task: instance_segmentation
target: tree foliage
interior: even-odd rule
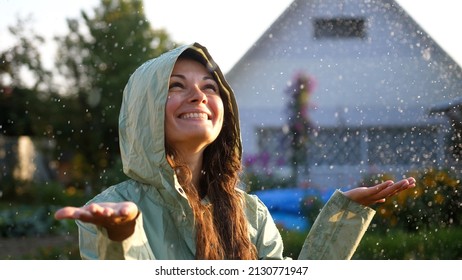
[[[39,105],[49,97],[47,90],[49,86],[51,78],[51,73],[44,69],[40,52],[39,46],[44,43],[44,38],[28,28],[30,22],[19,18],[15,26],[9,27],[9,31],[14,37],[16,42],[9,48],[4,51],[0,52],[0,134],[7,136],[32,135],[37,135],[45,128],[46,114],[45,108]],[[23,78],[24,74],[29,78],[26,82]]]
[[[141,0],[123,1],[102,0],[99,6],[94,9],[93,14],[81,11],[81,19],[68,19],[68,25],[70,32],[66,36],[56,39],[60,45],[58,54],[57,67],[65,79],[67,86],[64,94],[62,115],[66,117],[54,127],[54,133],[60,136],[56,138],[59,144],[58,151],[61,156],[66,156],[79,162],[80,170],[75,170],[77,174],[81,174],[81,181],[95,185],[101,173],[110,168],[116,163],[119,156],[118,135],[118,116],[124,87],[132,72],[143,62],[162,53],[175,46],[169,39],[165,31],[152,29],[145,16]]]
[[[2,52],[0,52],[0,84],[2,87],[19,88],[28,88],[35,91],[41,87],[43,89],[44,85],[49,84],[51,76],[50,72],[45,70],[43,66],[42,59],[39,48],[44,42],[44,38],[36,33],[33,29],[28,28],[31,23],[30,21],[22,19],[18,19],[16,24],[8,28],[9,32],[13,35],[17,42],[13,46]],[[23,74],[26,72],[29,78],[27,83],[23,78]]]
[[[18,45],[1,53],[0,74],[0,112],[2,135],[37,135],[50,138],[56,144],[54,157],[58,163],[69,163],[70,169],[66,170],[71,184],[96,186],[107,183],[100,181],[104,174],[114,174],[112,168],[120,169],[118,138],[118,118],[123,90],[132,72],[144,62],[176,46],[170,39],[165,30],[152,28],[144,13],[142,0],[101,0],[100,4],[90,12],[82,10],[79,18],[67,19],[68,34],[54,38],[58,46],[56,56],[56,75],[52,76],[51,71],[46,71],[41,63],[39,48],[44,42],[43,38],[34,33],[25,31],[24,25],[18,25],[10,30],[18,39]],[[29,69],[35,79],[33,85],[27,85],[20,74],[23,68]],[[50,81],[52,77],[60,83],[53,85]]]

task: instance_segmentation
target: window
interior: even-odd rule
[[[278,165],[284,164],[288,164],[290,156],[290,145],[288,137],[283,133],[282,127],[263,127],[257,129],[259,153],[262,154],[268,153],[271,154],[271,162],[278,162]]]
[[[361,139],[360,129],[340,128],[326,128],[315,132],[311,135],[308,144],[308,154],[307,154],[309,165],[356,165],[360,163],[361,157],[360,155]],[[290,161],[290,153],[291,153],[289,140],[280,127],[275,127],[271,128],[260,128],[257,130],[258,140],[258,146],[261,154],[267,152],[271,157],[271,161],[280,164],[288,164]]]
[[[372,164],[391,165],[407,165],[411,164],[426,165],[430,165],[438,161],[438,146],[443,144],[437,142],[438,136],[438,130],[434,127],[426,128],[396,128],[376,129],[372,128],[368,129],[368,159]]]
[[[345,128],[325,128],[315,132],[312,136],[312,143],[310,143],[309,157],[311,165],[356,165],[360,164],[361,156],[360,152],[361,142],[361,135],[359,129]]]
[[[309,166],[348,166],[359,165],[364,162],[375,165],[415,165],[424,166],[433,164],[438,161],[439,147],[444,144],[439,142],[439,135],[437,127],[397,127],[359,128],[337,127],[335,128],[323,128],[313,132],[309,139],[307,156]],[[259,153],[267,157],[265,161],[273,166],[287,165],[290,161],[290,142],[281,127],[257,128]]]
[[[365,24],[365,20],[360,18],[333,18],[331,19],[314,19],[314,35],[316,39],[325,38],[366,38]]]

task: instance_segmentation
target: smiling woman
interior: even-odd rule
[[[136,70],[130,78],[125,88],[119,119],[120,146],[124,172],[131,178],[105,190],[82,207],[64,207],[55,213],[56,219],[76,219],[79,226],[80,255],[86,259],[284,259],[282,238],[274,221],[264,203],[257,196],[243,192],[240,180],[242,152],[237,104],[232,90],[205,47],[196,43],[179,47],[145,63]],[[337,190],[330,198],[314,223],[298,256],[302,259],[350,259],[375,213],[368,205],[382,202],[388,197],[415,186],[415,178],[408,178],[398,182],[386,181],[375,186],[358,188],[343,192]]]
[[[166,107],[165,121],[166,123],[166,140],[172,149],[184,153],[185,158],[193,157],[196,155],[202,155],[203,150],[212,142],[216,139],[223,125],[223,103],[221,99],[218,85],[204,65],[183,54],[176,63],[170,78],[169,92]],[[193,172],[200,172],[200,170],[193,168]]]

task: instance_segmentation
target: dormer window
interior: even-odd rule
[[[326,19],[322,18],[314,20],[314,35],[316,39],[327,38],[366,38],[365,19],[361,18],[356,18],[346,17],[344,18],[334,18]]]

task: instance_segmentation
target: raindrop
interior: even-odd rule
[[[428,48],[424,49],[422,52],[422,56],[424,60],[429,61],[431,58],[431,50]]]

